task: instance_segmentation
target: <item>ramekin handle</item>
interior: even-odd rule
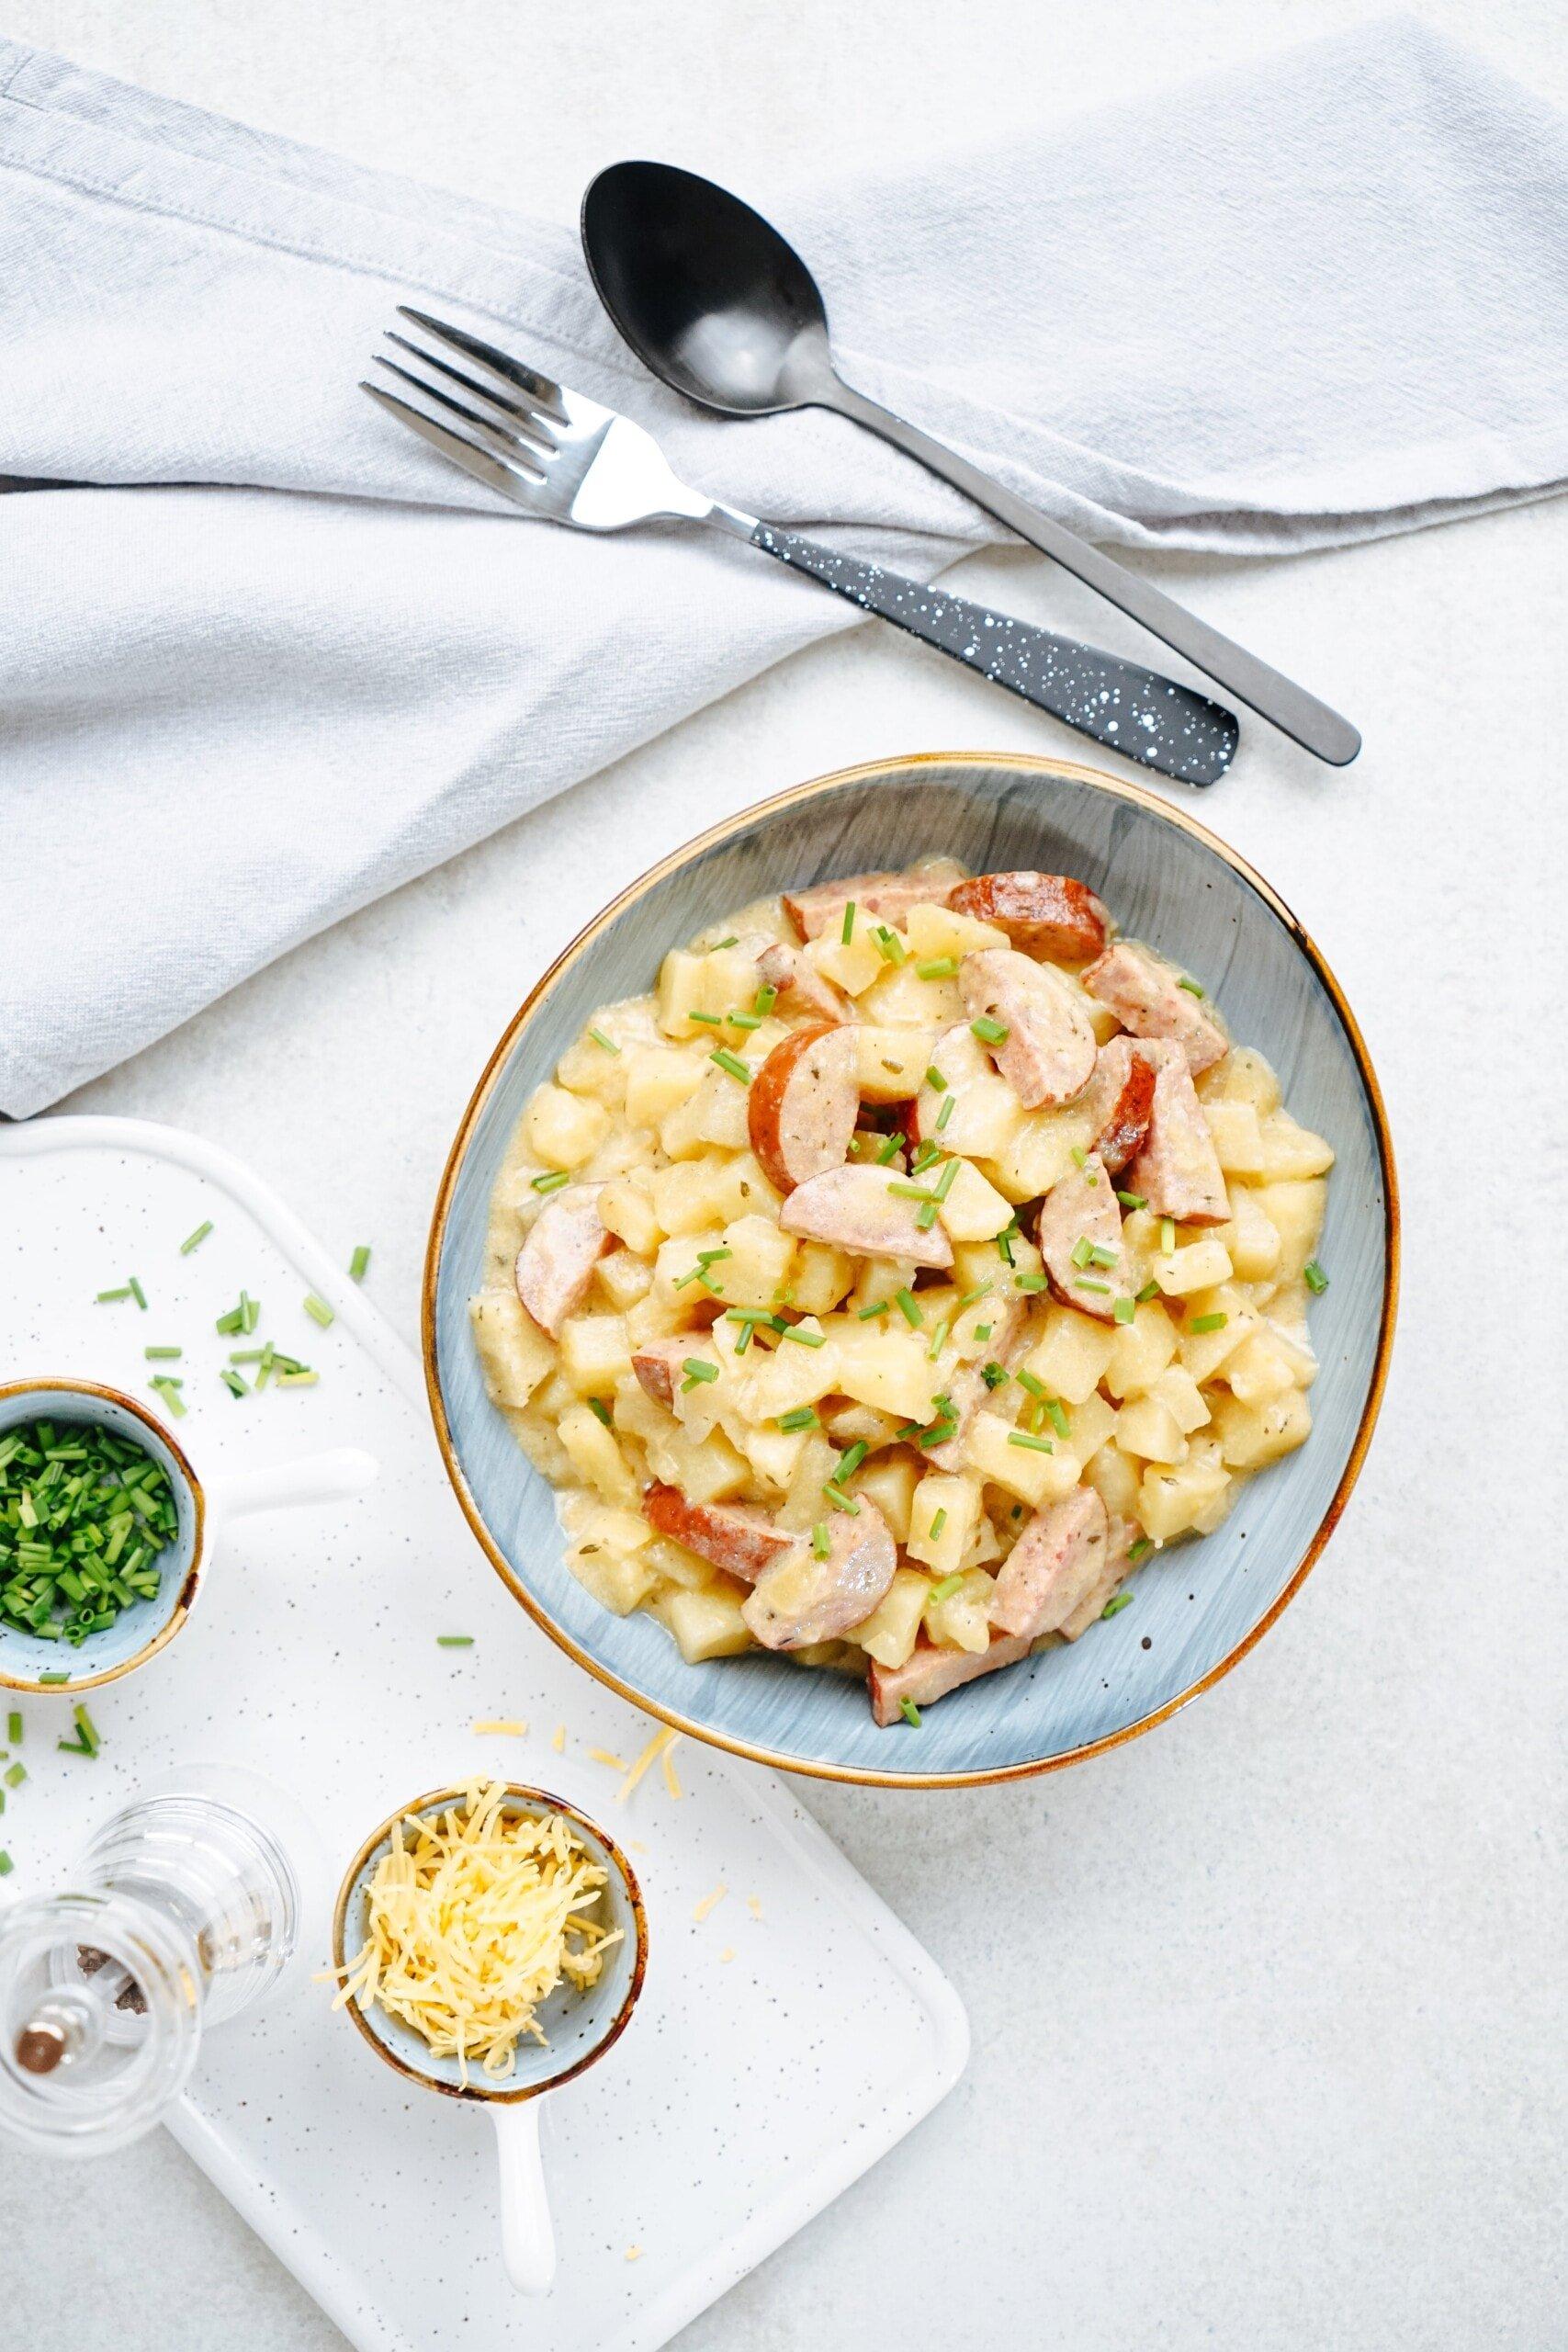
[[[491,2103],[500,2162],[502,2236],[504,2265],[513,2287],[523,2295],[540,2296],[550,2290],[557,2271],[555,2237],[540,2151],[538,2101],[532,2099],[518,2103]]]
[[[321,1452],[276,1464],[231,1474],[210,1482],[215,1515],[224,1520],[267,1510],[331,1502],[355,1495],[372,1484],[380,1472],[377,1458],[361,1449],[346,1448]]]

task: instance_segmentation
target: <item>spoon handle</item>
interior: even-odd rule
[[[1347,765],[1361,749],[1360,734],[1341,715],[1072,531],[1046,515],[939,441],[838,379],[822,403],[860,423],[956,487],[1017,534],[1059,563],[1315,756],[1333,765]]]
[[[750,543],[863,609],[875,614],[1047,711],[1077,730],[1161,773],[1194,785],[1212,785],[1224,774],[1235,751],[1239,729],[1233,714],[1202,695],[1132,662],[1012,618],[759,521],[750,534]]]

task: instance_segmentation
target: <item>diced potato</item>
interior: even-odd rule
[[[784,1501],[776,1514],[779,1523],[792,1530],[804,1531],[824,1517],[823,1487],[833,1478],[838,1466],[838,1453],[819,1430],[807,1432]]]
[[[1087,1397],[1067,1412],[1068,1434],[1066,1440],[1057,1440],[1058,1451],[1065,1450],[1076,1458],[1080,1467],[1111,1437],[1118,1417],[1116,1409],[1096,1392]],[[1051,1426],[1047,1424],[1044,1434],[1055,1435]]]
[[[911,1286],[915,1271],[912,1266],[887,1260],[872,1258],[859,1261],[858,1278],[849,1304],[855,1310],[893,1299],[899,1289]]]
[[[581,1396],[612,1396],[621,1377],[631,1371],[631,1358],[624,1316],[617,1314],[586,1314],[567,1318],[561,1325],[558,1340],[561,1364],[568,1379]]]
[[[694,1052],[643,1046],[631,1057],[626,1076],[626,1111],[628,1120],[635,1127],[655,1127],[667,1113],[694,1094],[708,1074],[710,1066],[705,1057]]]
[[[1085,1467],[1084,1476],[1099,1492],[1109,1513],[1129,1520],[1136,1516],[1138,1490],[1143,1463],[1125,1454],[1113,1442],[1101,1445]]]
[[[616,1235],[631,1250],[647,1259],[652,1256],[662,1234],[652,1206],[650,1176],[638,1180],[627,1175],[606,1182],[599,1197],[600,1216],[607,1230]]]
[[[582,1480],[607,1501],[629,1505],[637,1501],[637,1485],[615,1438],[583,1401],[573,1402],[560,1414],[557,1425],[559,1441],[574,1470]]]
[[[483,1291],[469,1301],[469,1316],[490,1396],[496,1405],[521,1408],[553,1369],[554,1354],[549,1339],[525,1313],[514,1289]]]
[[[1225,1464],[1234,1468],[1254,1470],[1303,1444],[1312,1427],[1311,1410],[1304,1392],[1293,1389],[1257,1406],[1249,1406],[1237,1397],[1215,1396],[1214,1418]]]
[[[680,1161],[658,1170],[653,1180],[653,1208],[661,1229],[670,1236],[684,1236],[710,1227],[721,1227],[737,1213],[731,1204],[730,1160],[711,1154],[700,1159]]]
[[[1047,1317],[1044,1333],[1024,1360],[1024,1368],[1043,1383],[1048,1392],[1077,1405],[1093,1393],[1109,1367],[1119,1331],[1128,1328],[1108,1325],[1064,1306],[1054,1306]]]
[[[1266,1182],[1298,1181],[1322,1176],[1334,1165],[1335,1154],[1329,1143],[1303,1127],[1281,1108],[1269,1113],[1261,1123],[1262,1170]]]
[[[916,1571],[902,1567],[897,1569],[890,1586],[874,1611],[852,1632],[851,1639],[865,1653],[886,1669],[906,1664],[915,1646],[931,1585],[930,1578]]]
[[[1181,1363],[1201,1386],[1212,1378],[1260,1320],[1257,1308],[1233,1283],[1223,1283],[1212,1291],[1195,1294],[1190,1301],[1187,1325],[1179,1344]],[[1226,1319],[1216,1329],[1199,1331],[1192,1327],[1221,1315]]]
[[[772,1219],[759,1213],[750,1213],[730,1221],[723,1229],[719,1244],[730,1251],[729,1259],[716,1262],[714,1272],[721,1278],[726,1303],[745,1306],[771,1306],[789,1283],[795,1254],[794,1242]]]
[[[905,1546],[910,1557],[927,1566],[939,1581],[955,1572],[962,1563],[973,1527],[980,1510],[980,1490],[974,1478],[932,1471],[922,1477],[914,1493],[909,1532]]]
[[[1146,1534],[1158,1545],[1193,1529],[1200,1515],[1207,1511],[1225,1490],[1230,1481],[1224,1466],[1199,1456],[1174,1468],[1150,1467],[1141,1481],[1135,1517]]]
[[[1156,1300],[1137,1305],[1132,1323],[1115,1327],[1109,1362],[1104,1374],[1105,1384],[1115,1396],[1124,1399],[1148,1391],[1176,1354],[1178,1340],[1176,1329],[1168,1312]]]
[[[866,1497],[883,1515],[897,1543],[906,1543],[911,1523],[913,1498],[919,1472],[906,1452],[900,1451],[872,1456],[856,1476],[855,1491]]]
[[[958,957],[989,949],[1006,949],[1010,944],[1006,932],[944,906],[920,903],[910,910],[903,924],[910,954],[917,962],[951,956]]]
[[[658,1549],[655,1533],[640,1510],[604,1503],[577,1489],[563,1498],[561,1514],[563,1524],[574,1545],[628,1553]]]
[[[1278,1108],[1280,1099],[1279,1081],[1269,1062],[1255,1048],[1235,1046],[1198,1081],[1198,1091],[1206,1104],[1218,1100],[1233,1100],[1250,1103],[1261,1118]]]
[[[1073,1151],[1086,1149],[1093,1139],[1093,1118],[1087,1106],[1081,1103],[1022,1114],[1004,1148],[986,1158],[982,1172],[1015,1204],[1048,1193],[1075,1165]]]
[[[710,1067],[697,1089],[685,1100],[672,1107],[659,1123],[660,1147],[671,1160],[691,1158],[714,1146],[739,1152],[749,1148],[748,1091],[731,1074],[717,1067]],[[754,1043],[748,1047],[754,1054]]]
[[[1326,1187],[1321,1179],[1271,1182],[1257,1190],[1258,1204],[1280,1235],[1280,1251],[1273,1271],[1275,1280],[1282,1283],[1296,1281],[1314,1252],[1320,1238],[1326,1202]]]
[[[990,1241],[1010,1224],[1014,1207],[968,1160],[959,1160],[946,1200],[942,1204],[938,1215],[950,1238],[956,1241]]]
[[[880,1320],[862,1326],[838,1326],[839,1386],[846,1396],[895,1415],[901,1420],[928,1421],[938,1375],[919,1336],[906,1328],[882,1329]]]
[[[1170,1407],[1151,1392],[1122,1406],[1116,1418],[1116,1442],[1123,1452],[1163,1465],[1180,1464],[1188,1453],[1187,1438]]]
[[[935,1024],[918,1027],[867,1024],[855,1029],[858,1061],[858,1082],[863,1100],[877,1104],[907,1101],[918,1093],[930,1062],[936,1034]]]
[[[666,1483],[676,1485],[693,1500],[708,1502],[730,1499],[741,1493],[747,1484],[746,1461],[717,1428],[699,1441],[682,1430],[666,1425],[657,1439],[648,1441],[649,1459],[656,1476]]]
[[[644,1259],[626,1248],[613,1251],[599,1262],[595,1277],[613,1306],[622,1313],[648,1295],[653,1281],[652,1269]]]
[[[1078,1482],[1078,1464],[1075,1456],[1066,1449],[1043,1452],[1034,1447],[1012,1442],[1019,1433],[998,1415],[983,1411],[976,1416],[964,1442],[964,1456],[971,1470],[1037,1508],[1046,1501],[1061,1499]]]
[[[1261,1175],[1264,1168],[1264,1152],[1258,1112],[1251,1102],[1223,1097],[1204,1104],[1204,1113],[1221,1168],[1224,1172],[1250,1176]]]
[[[634,1350],[645,1346],[649,1340],[671,1335],[686,1327],[688,1317],[682,1302],[687,1293],[674,1294],[669,1285],[681,1270],[674,1245],[665,1245],[671,1252],[672,1261],[668,1270],[670,1282],[663,1281],[656,1269],[654,1287],[648,1295],[626,1310],[627,1338]]]
[[[852,997],[858,998],[878,979],[884,968],[884,960],[874,945],[868,927],[857,923],[849,944],[841,939],[841,929],[829,931],[806,944],[803,952],[815,969],[823,977]]]
[[[1150,1391],[1150,1396],[1168,1408],[1184,1436],[1204,1427],[1211,1418],[1209,1402],[1185,1368],[1173,1363],[1162,1374]]]
[[[1232,1261],[1223,1243],[1211,1233],[1168,1255],[1156,1254],[1150,1261],[1153,1277],[1164,1295],[1184,1297],[1227,1281],[1233,1272]]]
[[[1224,1377],[1234,1396],[1247,1406],[1258,1406],[1297,1386],[1292,1365],[1280,1340],[1265,1327],[1254,1331],[1231,1355],[1224,1368]]]
[[[624,1105],[627,1079],[628,1057],[625,1050],[610,1053],[585,1034],[570,1047],[556,1068],[557,1083],[576,1094],[594,1097],[615,1111]],[[604,1021],[593,1024],[611,1035]]]
[[[741,1595],[731,1582],[719,1577],[700,1591],[675,1589],[661,1594],[652,1605],[652,1611],[674,1636],[687,1664],[694,1664],[712,1657],[736,1655],[752,1646],[752,1638],[741,1614]]]
[[[574,1545],[566,1552],[567,1564],[579,1581],[604,1606],[618,1616],[629,1615],[654,1592],[660,1582],[659,1571],[646,1553],[621,1554],[600,1548],[587,1551]]]
[[[804,1315],[824,1315],[839,1304],[853,1289],[857,1264],[850,1253],[810,1240],[798,1242],[786,1285],[790,1304]]]
[[[1231,1215],[1228,1223],[1213,1230],[1230,1253],[1235,1275],[1248,1282],[1265,1280],[1275,1272],[1280,1254],[1280,1236],[1262,1204],[1260,1189],[1236,1182],[1227,1187]]]
[[[989,1612],[996,1589],[994,1578],[982,1568],[965,1570],[959,1589],[938,1602],[928,1599],[924,1614],[926,1626],[931,1639],[940,1645],[953,1645],[976,1655],[988,1648],[991,1636]]]
[[[769,1428],[750,1428],[740,1435],[740,1448],[763,1485],[780,1493],[787,1490],[805,1442],[805,1432],[786,1432]]]
[[[534,1408],[545,1413],[557,1416],[576,1401],[577,1393],[560,1367],[558,1356],[550,1374],[536,1393],[532,1402]]]
[[[707,1036],[710,1048],[716,1036],[710,1024],[692,1022],[693,1011],[722,1015],[728,1011],[750,1007],[759,985],[754,954],[741,944],[702,954],[683,949],[673,950],[663,959],[658,988],[658,1025],[665,1035],[674,1037]]]
[[[817,1348],[783,1340],[771,1356],[754,1345],[744,1361],[748,1368],[744,1385],[750,1417],[755,1420],[775,1420],[840,1389],[839,1350],[830,1340]],[[815,1317],[803,1318],[799,1328],[813,1335],[822,1329]]]
[[[860,1001],[861,1017],[871,1025],[927,1028],[933,1035],[964,1018],[962,999],[955,978],[927,979],[919,975],[913,956],[907,952],[902,964],[886,963],[875,982]]]
[[[572,1170],[587,1160],[610,1132],[611,1115],[602,1103],[547,1083],[536,1090],[524,1114],[522,1131],[533,1153],[553,1170]]]

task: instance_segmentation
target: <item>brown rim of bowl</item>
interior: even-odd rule
[[[192,1498],[194,1516],[192,1555],[176,1604],[166,1623],[148,1643],[122,1664],[94,1674],[72,1674],[66,1683],[46,1683],[0,1671],[0,1688],[51,1697],[71,1695],[114,1681],[137,1669],[165,1645],[183,1626],[194,1607],[203,1568],[206,1533],[206,1500],[204,1489],[186,1455],[167,1427],[133,1397],[106,1385],[68,1377],[43,1377],[0,1384],[0,1401],[31,1394],[64,1393],[110,1402],[128,1411],[148,1430],[171,1454],[185,1479]]]
[[[538,2085],[505,2089],[448,2084],[419,2070],[389,2048],[367,2023],[356,1999],[344,2005],[362,2036],[386,2063],[411,2082],[442,2095],[479,2104],[517,2104],[551,2093],[571,2081],[608,2052],[624,2032],[644,1984],[648,1952],[646,1909],[637,1878],[621,1848],[599,1824],[570,1803],[545,1790],[525,1784],[506,1782],[507,1800],[564,1815],[586,1830],[612,1857],[622,1876],[632,1908],[636,1938],[636,1958],[626,1997],[609,2029],[592,2049],[564,2073]],[[344,1967],[344,1932],[348,1904],[359,1874],[375,1850],[401,1821],[432,1809],[462,1803],[471,1784],[462,1783],[431,1792],[393,1811],[366,1839],[344,1875],[334,1906],[332,1944],[334,1972]]]
[[[1359,1476],[1380,1411],[1388,1373],[1398,1295],[1401,1221],[1393,1152],[1382,1091],[1359,1028],[1337,978],[1312,937],[1269,884],[1235,851],[1183,809],[1138,786],[1082,764],[1022,752],[920,752],[864,763],[814,779],[763,800],[697,835],[636,879],[583,928],[542,974],[506,1027],[481,1072],[449,1152],[434,1203],[423,1280],[422,1341],[426,1384],[438,1444],[459,1505],[493,1568],[536,1623],[595,1679],[656,1719],[707,1745],[775,1769],[822,1780],[889,1788],[968,1787],[1033,1777],[1108,1751],[1151,1730],[1219,1681],[1254,1647],[1298,1592],[1337,1525]],[[1371,1106],[1385,1195],[1384,1294],[1371,1381],[1349,1454],[1329,1505],[1288,1583],[1257,1624],[1206,1674],[1134,1724],[1054,1757],[969,1772],[923,1773],[841,1765],[780,1753],[714,1730],[625,1682],[584,1650],[527,1590],[489,1532],[458,1464],[437,1376],[434,1315],[436,1282],[451,1196],[476,1121],[513,1045],[555,980],[622,911],[688,860],[766,818],[846,785],[870,782],[921,766],[1003,767],[1082,783],[1149,810],[1201,841],[1261,897],[1283,923],[1323,984],[1345,1029]]]

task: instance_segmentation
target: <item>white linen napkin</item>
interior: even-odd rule
[[[517,516],[390,425],[355,386],[400,300],[447,312],[650,425],[690,481],[748,509],[927,572],[998,530],[946,488],[853,427],[818,413],[730,426],[682,405],[632,362],[592,297],[572,231],[370,173],[0,40],[0,1111],[25,1116],[152,1040],[288,946],[475,841],[797,647],[854,619],[838,601],[717,535],[650,529],[599,540]],[[1562,299],[1568,138],[1550,109],[1406,20],[1393,18],[1191,86],[1156,109],[1091,117],[1052,140],[918,162],[901,179],[759,187],[739,156],[733,182],[794,237],[824,282],[844,371],[1054,514],[1107,542],[1267,553],[1367,538],[1539,495],[1568,479],[1568,317]]]

